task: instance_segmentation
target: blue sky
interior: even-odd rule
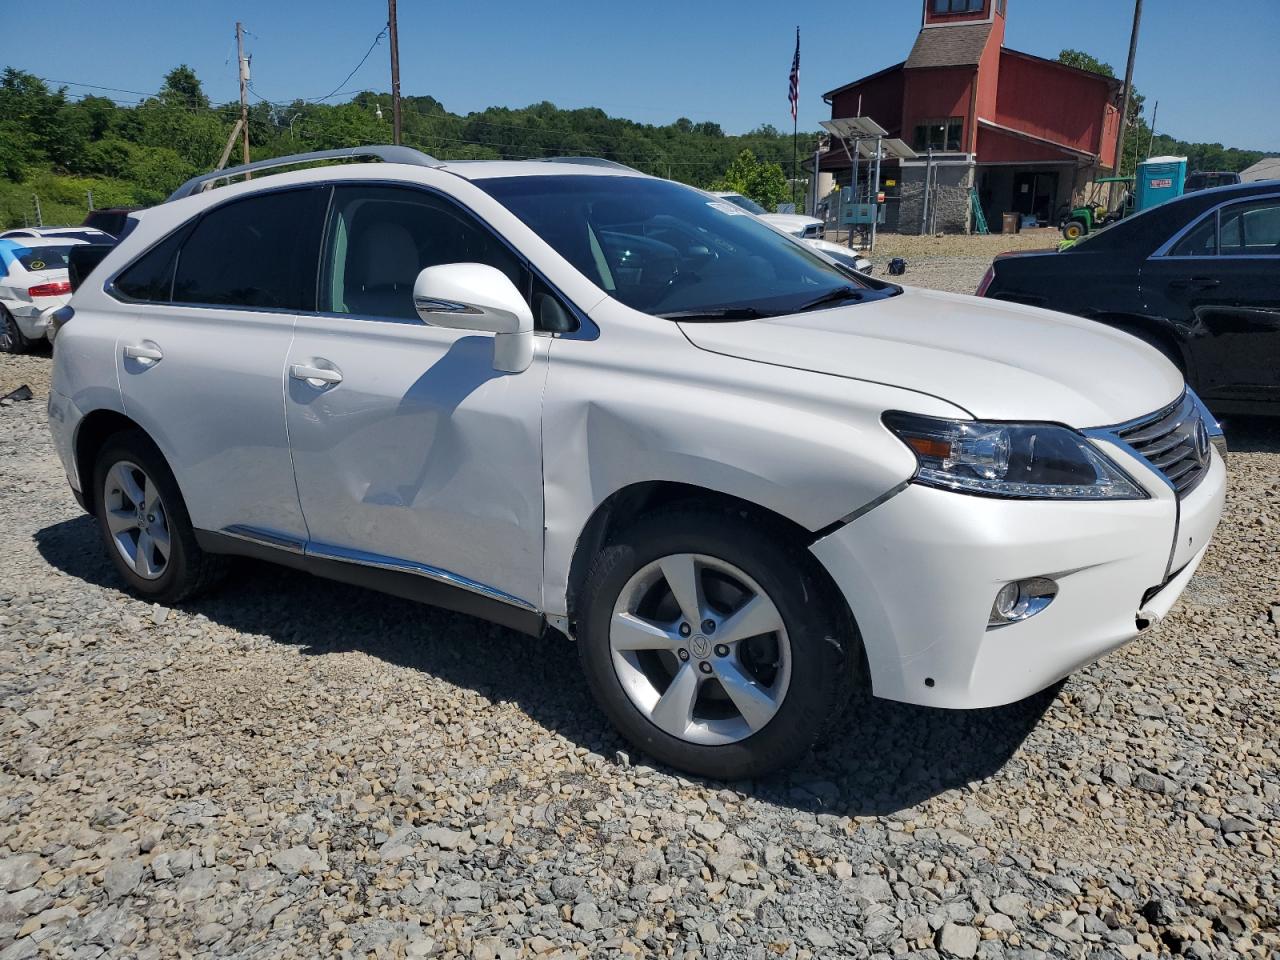
[[[598,106],[615,115],[658,124],[683,116],[719,122],[731,133],[767,122],[784,129],[791,122],[785,91],[797,24],[802,32],[801,127],[811,129],[829,115],[820,93],[905,58],[919,26],[920,4],[912,0],[785,4],[772,0],[650,0],[638,3],[574,0],[537,4],[501,0],[446,3],[400,0],[402,92],[432,95],[456,113],[549,100],[563,107]],[[59,4],[51,43],[49,5],[13,5],[5,14],[8,38],[43,37],[27,47],[9,41],[0,61],[52,78],[144,91],[155,90],[164,72],[181,61],[194,66],[215,102],[237,97],[233,35],[237,17],[247,25],[255,88],[272,101],[326,95],[354,67],[386,21],[384,0],[278,0],[266,3],[66,0]],[[1135,84],[1151,103],[1160,100],[1158,130],[1185,139],[1280,152],[1280,75],[1275,58],[1280,29],[1280,0],[1155,0],[1146,6]],[[1087,50],[1124,73],[1132,0],[1009,0],[1008,46],[1051,58],[1064,46]],[[346,89],[389,89],[386,42],[375,50]]]

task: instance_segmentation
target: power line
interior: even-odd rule
[[[334,90],[322,97],[308,98],[299,97],[286,102],[322,103],[344,92],[343,88],[364,65],[372,53],[388,32],[390,26],[384,26],[374,39],[360,60]],[[253,93],[264,101],[278,106],[285,101],[274,101],[264,97],[251,87]]]

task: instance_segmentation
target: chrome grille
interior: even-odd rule
[[[1181,399],[1168,407],[1151,415],[1113,429],[1113,433],[1161,473],[1181,498],[1196,487],[1207,471],[1211,461],[1211,443],[1208,429],[1198,405],[1190,393],[1185,393]]]

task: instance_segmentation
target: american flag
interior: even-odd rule
[[[796,37],[796,46],[789,78],[789,98],[793,122],[797,120],[799,92],[800,50],[800,30],[797,26]]]

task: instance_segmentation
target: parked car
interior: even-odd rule
[[[76,227],[30,227],[26,228],[15,228],[0,232],[0,239],[28,239],[33,238],[78,240],[85,242],[100,242],[105,239],[111,239],[103,231],[92,228]]]
[[[85,244],[86,240],[55,234],[51,236],[0,236],[0,353],[25,353],[47,338],[53,313],[68,302],[72,293],[67,271],[70,250],[75,246]]]
[[[806,239],[804,243],[826,256],[845,266],[864,274],[870,275],[873,270],[872,262],[858,251],[847,246],[820,239]]]
[[[590,689],[615,726],[648,755],[686,771],[728,780],[761,775],[804,755],[853,694],[952,708],[986,707],[1023,698],[1134,638],[1169,610],[1200,563],[1222,508],[1226,475],[1212,420],[1159,352],[1102,326],[1022,306],[899,287],[840,268],[798,242],[681,184],[599,166],[493,161],[448,164],[404,148],[374,147],[257,162],[249,170],[311,162],[311,167],[202,190],[239,169],[199,178],[147,213],[75,294],[55,355],[48,419],[75,497],[93,514],[111,562],[129,589],[153,602],[176,602],[212,585],[226,555],[248,555],[477,615],[536,636],[549,626],[574,638]],[[392,162],[314,165],[359,153]]]
[[[825,225],[824,221],[801,214],[791,214],[771,213],[758,203],[736,192],[715,192],[713,195],[757,216],[786,233],[802,239],[821,238],[825,235]]]
[[[130,215],[142,209],[138,207],[113,207],[92,210],[86,216],[82,226],[94,228],[117,239],[122,238],[131,228],[131,222]]]
[[[1239,184],[1242,182],[1240,174],[1233,172],[1198,172],[1190,174],[1187,178],[1184,189],[1184,193],[1190,193],[1195,191]]]
[[[1280,413],[1280,184],[1264,182],[1197,191],[1111,226],[1059,253],[1007,254],[996,259],[978,291],[986,297],[1063,311],[1130,333],[1157,348],[1177,366],[1194,389],[1216,413]]]

